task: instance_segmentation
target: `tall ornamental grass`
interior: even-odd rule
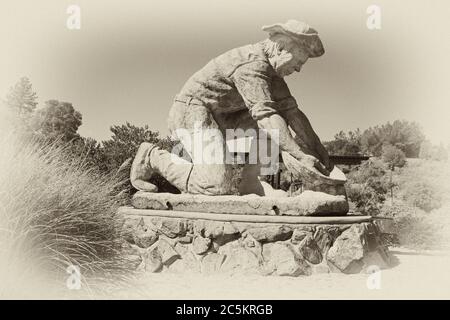
[[[67,147],[41,143],[31,140],[25,141],[12,134],[3,134],[0,138],[0,281],[1,295],[8,296],[13,288],[18,288],[18,283],[34,281],[37,274],[48,282],[65,289],[68,276],[67,267],[72,265],[80,269],[82,288],[92,288],[100,283],[113,285],[126,280],[130,271],[128,261],[122,251],[121,220],[116,214],[119,203],[116,195],[121,183],[115,175],[102,175],[87,167],[81,158],[72,158]]]

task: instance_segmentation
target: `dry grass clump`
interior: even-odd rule
[[[45,274],[45,281],[52,280],[57,286],[66,287],[66,281],[69,276],[66,270],[69,265],[79,266],[81,272],[82,288],[91,288],[99,283],[116,283],[126,279],[129,272],[129,263],[122,252],[121,221],[116,215],[119,200],[115,195],[121,182],[113,175],[103,176],[87,168],[81,159],[73,159],[65,147],[59,147],[54,144],[43,145],[33,141],[24,141],[12,135],[3,135],[0,140],[0,281],[12,282],[17,288],[17,278],[37,279],[33,275]],[[1,286],[5,292],[8,286]]]

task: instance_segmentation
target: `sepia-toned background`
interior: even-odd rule
[[[237,299],[335,299],[448,298],[450,294],[450,180],[449,77],[449,1],[354,0],[350,1],[258,0],[163,0],[88,0],[10,0],[0,2],[0,107],[0,144],[0,298],[108,298]],[[332,156],[371,155],[370,159],[344,166],[347,179],[346,189],[352,212],[382,219],[383,241],[395,259],[393,265],[382,271],[379,289],[368,287],[369,272],[350,275],[331,273],[315,274],[308,277],[263,277],[257,274],[229,275],[141,274],[134,264],[143,258],[124,244],[123,222],[117,212],[119,206],[128,206],[135,191],[129,180],[130,161],[143,141],[154,143],[169,151],[176,141],[169,140],[166,119],[173,99],[188,78],[213,58],[227,50],[265,39],[261,26],[289,19],[303,20],[318,30],[325,45],[325,56],[308,61],[301,73],[287,78],[288,85]],[[81,7],[81,30],[69,30],[66,26],[69,4]],[[381,30],[369,30],[366,25],[369,5],[377,5],[381,10]],[[288,170],[277,177],[281,193],[295,185]],[[173,192],[174,187],[161,177],[153,176],[160,192]],[[79,275],[68,271],[78,268]],[[332,136],[342,130],[349,133]]]
[[[267,1],[245,0],[213,1],[201,0],[181,1],[167,0],[161,1],[117,0],[27,1],[2,1],[0,13],[0,96],[4,97],[10,87],[22,76],[28,76],[39,95],[39,104],[51,98],[70,102],[83,114],[83,123],[79,131],[83,135],[102,140],[110,137],[109,126],[127,121],[137,125],[150,124],[151,128],[167,135],[166,117],[173,98],[188,77],[214,57],[232,48],[256,42],[266,37],[260,26],[290,19],[304,20],[318,30],[324,42],[326,54],[318,59],[311,59],[300,73],[287,78],[289,86],[321,138],[327,140],[342,128],[348,129],[365,128],[394,119],[403,119],[419,122],[433,143],[450,143],[450,131],[448,127],[450,91],[448,87],[450,75],[448,1],[289,1]],[[375,4],[381,7],[381,30],[369,30],[366,26],[367,6]],[[81,7],[81,30],[66,29],[67,8],[72,3]]]

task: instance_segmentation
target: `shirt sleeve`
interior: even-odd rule
[[[258,120],[279,112],[293,108],[297,108],[297,103],[290,93],[286,83],[282,78],[272,75],[268,69],[267,63],[263,61],[254,61],[241,66],[235,70],[231,77],[239,93],[242,97],[245,103],[248,108],[253,119]]]

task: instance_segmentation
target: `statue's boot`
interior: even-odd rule
[[[158,190],[157,186],[149,182],[149,180],[154,172],[151,166],[150,159],[150,152],[156,147],[153,143],[143,142],[140,146],[133,161],[131,168],[130,177],[131,184],[137,189],[142,191],[151,192],[157,192]]]
[[[130,177],[131,183],[138,190],[149,192],[158,192],[158,187],[148,181],[154,174],[158,174],[166,179],[170,183],[182,192],[187,192],[188,186],[188,181],[193,168],[193,164],[180,157],[165,150],[161,149],[152,143],[145,142],[140,145],[131,167]],[[196,181],[195,178],[198,174],[194,174],[194,185]]]

